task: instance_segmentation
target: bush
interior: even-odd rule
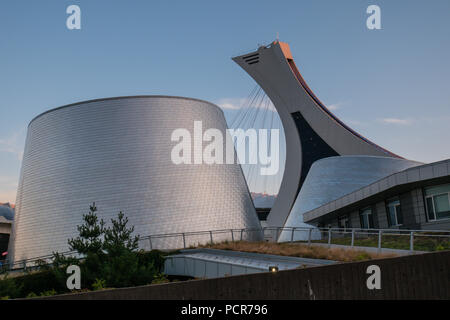
[[[164,267],[165,257],[164,259],[164,254],[163,252],[158,250],[154,250],[147,252],[146,252],[142,250],[137,252],[138,260],[139,264],[142,265],[146,265],[153,264],[154,267],[158,273],[163,271]]]
[[[8,277],[7,273],[0,281],[0,296],[2,299],[6,299],[19,297],[21,292],[21,288],[17,285],[15,279],[11,278],[8,278]]]
[[[58,278],[57,274],[65,272],[64,270],[57,269],[57,273],[55,268],[55,270],[47,270],[40,272],[26,275],[14,278],[17,287],[20,288],[19,297],[26,297],[29,293],[34,292],[34,293],[38,292],[40,293],[49,291],[54,290],[61,293],[68,292],[66,285],[66,278],[62,279]]]
[[[48,290],[40,293],[41,298],[42,297],[47,296],[52,296],[57,294],[57,292],[53,289],[49,290]]]
[[[171,282],[169,280],[164,274],[159,273],[155,275],[153,281],[152,280],[151,284],[159,284]]]
[[[106,285],[106,281],[102,279],[96,279],[94,283],[92,285],[93,290],[95,291],[104,289]]]

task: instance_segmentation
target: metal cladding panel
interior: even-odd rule
[[[421,163],[397,158],[369,156],[339,156],[337,157],[331,157],[319,160],[312,165],[308,175],[289,215],[286,222],[285,227],[312,227],[304,222],[303,214],[331,202],[360,189],[365,198],[371,189],[367,187],[378,180],[411,167],[422,165]],[[279,242],[291,241],[291,232],[283,231],[279,238]],[[296,237],[294,240],[305,240],[305,238]]]
[[[260,225],[239,164],[185,164],[175,165],[171,160],[171,150],[178,142],[171,142],[171,135],[174,129],[187,128],[193,134],[194,121],[202,121],[203,129],[217,128],[225,135],[226,123],[222,111],[214,105],[204,101],[185,98],[156,96],[138,96],[88,101],[55,109],[38,116],[29,125],[18,191],[16,213],[9,259],[15,261],[50,254],[54,251],[63,252],[68,250],[67,239],[77,235],[76,226],[82,223],[82,214],[87,213],[91,203],[96,202],[99,217],[104,219],[107,224],[122,210],[129,219],[129,225],[135,225],[135,234],[145,235],[237,228],[259,228]],[[182,239],[166,238],[155,241],[159,248],[179,248],[183,246]],[[209,235],[205,237],[186,237],[186,245],[209,240]],[[225,239],[231,238],[231,234],[223,234]]]

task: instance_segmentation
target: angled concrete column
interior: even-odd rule
[[[295,64],[288,44],[274,40],[270,45],[261,47],[256,51],[239,56],[232,59],[247,72],[261,87],[270,98],[278,112],[284,128],[286,139],[286,161],[284,174],[277,199],[267,219],[268,226],[283,226],[313,162],[323,158],[342,155],[368,155],[401,158],[386,150],[358,134],[342,122],[327,109],[314,94],[305,82]]]

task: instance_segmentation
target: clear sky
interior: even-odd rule
[[[0,201],[14,202],[27,125],[33,117],[48,109],[82,100],[122,95],[155,94],[176,95],[200,98],[226,106],[246,98],[255,85],[253,80],[231,61],[231,57],[257,48],[258,44],[273,42],[278,31],[280,40],[289,42],[295,61],[303,76],[317,96],[341,119],[363,135],[380,145],[407,158],[427,162],[450,158],[450,0],[417,1],[409,0],[364,0],[230,1],[175,1],[47,0],[33,1],[0,1]],[[81,7],[81,30],[67,30],[66,25],[66,7],[75,3]],[[367,30],[366,25],[366,9],[371,3],[381,7],[381,30]]]

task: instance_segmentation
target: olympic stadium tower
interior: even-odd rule
[[[174,129],[183,128],[193,133],[194,121],[201,121],[203,129],[216,128],[226,135],[226,122],[222,111],[214,104],[196,99],[161,96],[136,96],[94,100],[72,104],[48,111],[38,116],[29,123],[16,203],[16,211],[9,249],[9,260],[13,262],[50,254],[54,251],[63,252],[69,249],[67,239],[78,236],[77,225],[82,224],[82,215],[88,212],[89,205],[95,202],[98,209],[98,216],[108,224],[121,210],[129,219],[129,225],[135,226],[135,233],[141,236],[223,229],[261,228],[241,168],[239,164],[176,164],[171,161],[171,153],[176,143],[170,140]],[[182,237],[153,238],[153,248],[183,248]],[[186,246],[210,240],[209,236],[192,236],[184,238]],[[228,232],[215,241],[231,239],[232,235]],[[146,240],[140,247],[148,248],[149,244]],[[259,238],[256,234],[247,237]]]
[[[277,198],[267,218],[267,224],[271,227],[312,227],[303,223],[303,215],[307,210],[311,210],[346,193],[367,185],[388,175],[421,164],[417,162],[407,160],[385,149],[364,137],[342,122],[320,101],[307,84],[296,65],[288,44],[277,40],[266,46],[261,46],[255,51],[233,58],[233,60],[257,82],[274,104],[283,125],[286,139],[286,158],[284,175]],[[282,241],[287,239],[300,240],[304,238],[298,238],[285,232],[281,236],[276,232],[275,237]]]

